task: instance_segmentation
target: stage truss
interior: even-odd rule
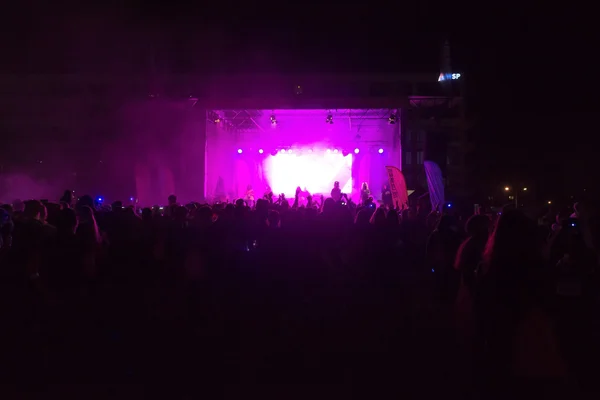
[[[329,110],[325,109],[321,110],[277,110],[273,111],[265,110],[211,110],[207,111],[207,121],[210,123],[220,124],[223,128],[229,131],[234,131],[242,133],[263,132],[270,126],[265,126],[265,116],[275,114],[278,119],[290,116],[299,117],[304,112],[322,112],[324,122],[328,115],[331,115],[336,124],[348,124],[349,130],[355,129],[359,132],[363,129],[378,127],[384,122],[389,122],[392,115],[396,117],[396,123],[400,124],[400,117],[397,109],[388,108],[390,109],[335,109]]]

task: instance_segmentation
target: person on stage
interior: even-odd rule
[[[366,205],[369,201],[369,199],[371,195],[370,189],[369,188],[367,182],[363,182],[361,187],[361,191],[360,193],[361,197],[361,201],[363,205]]]
[[[267,185],[266,188],[263,198],[266,200],[268,200],[272,205],[273,201],[273,192],[269,185]]]
[[[339,181],[336,181],[335,180],[333,189],[331,191],[331,197],[335,202],[339,202],[341,199],[341,190]]]
[[[254,193],[253,189],[251,185],[248,185],[246,194],[244,198],[245,203],[246,201],[247,206],[252,208],[254,205],[255,200]]]
[[[390,209],[394,209],[393,201],[393,197],[390,189],[387,184],[384,184],[382,190],[382,202],[384,206]]]

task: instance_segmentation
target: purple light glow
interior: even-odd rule
[[[239,155],[240,154],[243,152],[242,149],[238,149],[237,151]]]
[[[381,147],[378,151],[379,154],[382,154],[384,151]]]
[[[326,154],[317,152],[312,154],[299,155],[295,154],[284,154],[277,157],[268,158],[265,163],[265,172],[269,179],[270,186],[275,193],[284,193],[290,196],[294,194],[297,186],[307,189],[312,194],[328,194],[331,190],[334,181],[339,181],[343,187],[342,191],[346,193],[352,193],[352,157],[344,157],[340,154]]]
[[[258,110],[255,117],[256,130],[234,132],[210,121],[207,125],[207,140],[205,148],[205,174],[204,189],[205,197],[211,201],[233,201],[246,195],[248,184],[261,194],[265,187],[271,188],[276,194],[283,193],[291,200],[298,185],[314,194],[323,194],[328,197],[334,181],[339,181],[344,189],[356,201],[360,195],[359,190],[351,185],[347,187],[347,182],[367,182],[374,188],[378,188],[387,180],[386,163],[391,163],[386,155],[388,147],[393,152],[394,126],[388,123],[389,110],[379,110],[375,112],[367,110],[345,110],[339,113],[340,117],[347,119],[348,115],[362,115],[367,112],[383,116],[352,124],[349,132],[347,124],[323,124],[324,117],[331,112],[322,109],[306,110],[277,109],[273,110]],[[268,129],[271,115],[277,115],[277,130]],[[369,150],[369,143],[377,143],[386,152],[378,154],[379,146]],[[165,182],[171,182],[170,176],[165,174]],[[338,112],[332,112],[333,119],[338,118]],[[169,189],[167,195],[159,194],[165,197],[176,189]],[[242,148],[243,154],[235,153]],[[358,136],[359,125],[361,130]]]

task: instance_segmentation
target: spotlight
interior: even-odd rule
[[[333,116],[330,114],[328,114],[326,118],[326,123],[329,124],[333,124]]]
[[[379,155],[380,154],[382,154],[384,150],[381,148],[378,150]]]
[[[282,154],[286,153],[285,152],[285,149],[281,149],[280,152]]]
[[[272,125],[276,125],[277,123],[277,122],[276,118],[274,114],[273,114],[270,116],[270,120]]]
[[[331,153],[331,149],[327,149],[326,152],[327,153]]]
[[[389,118],[389,120],[388,118],[389,124],[395,124],[397,121],[397,117],[395,113],[392,113]]]
[[[359,148],[355,148],[354,151],[355,154],[357,154],[361,151],[360,150]]]
[[[241,148],[237,150],[238,154],[241,154],[243,152]]]
[[[263,152],[263,149],[260,149],[258,150],[259,154],[263,154],[264,150]]]
[[[338,152],[338,149],[334,149],[333,152],[335,154],[339,153]]]
[[[212,122],[216,124],[220,123],[221,121],[221,119],[219,115],[214,111],[210,111],[208,115],[208,119]]]
[[[294,151],[292,149],[288,149],[287,152],[288,153],[290,154]]]

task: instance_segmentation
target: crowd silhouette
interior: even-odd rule
[[[372,202],[365,183],[359,205],[333,189],[332,198],[312,199],[305,206],[281,196],[231,203],[180,205],[172,195],[165,206],[139,209],[116,202],[109,207],[97,205],[89,195],[76,200],[68,190],[57,204],[32,200],[0,206],[0,253],[3,380],[21,388],[33,382],[72,384],[126,383],[169,384],[168,397],[178,398],[214,390],[222,394],[251,385],[310,388],[313,397],[326,393],[325,388],[335,388],[334,397],[367,398],[407,394],[422,398],[452,394],[486,398],[529,393],[541,397],[595,393],[595,364],[598,357],[598,216],[594,201],[580,202],[572,215],[559,215],[555,225],[547,217],[538,223],[517,209],[465,218],[452,212],[436,213],[424,206],[395,210],[388,200],[381,207]]]

